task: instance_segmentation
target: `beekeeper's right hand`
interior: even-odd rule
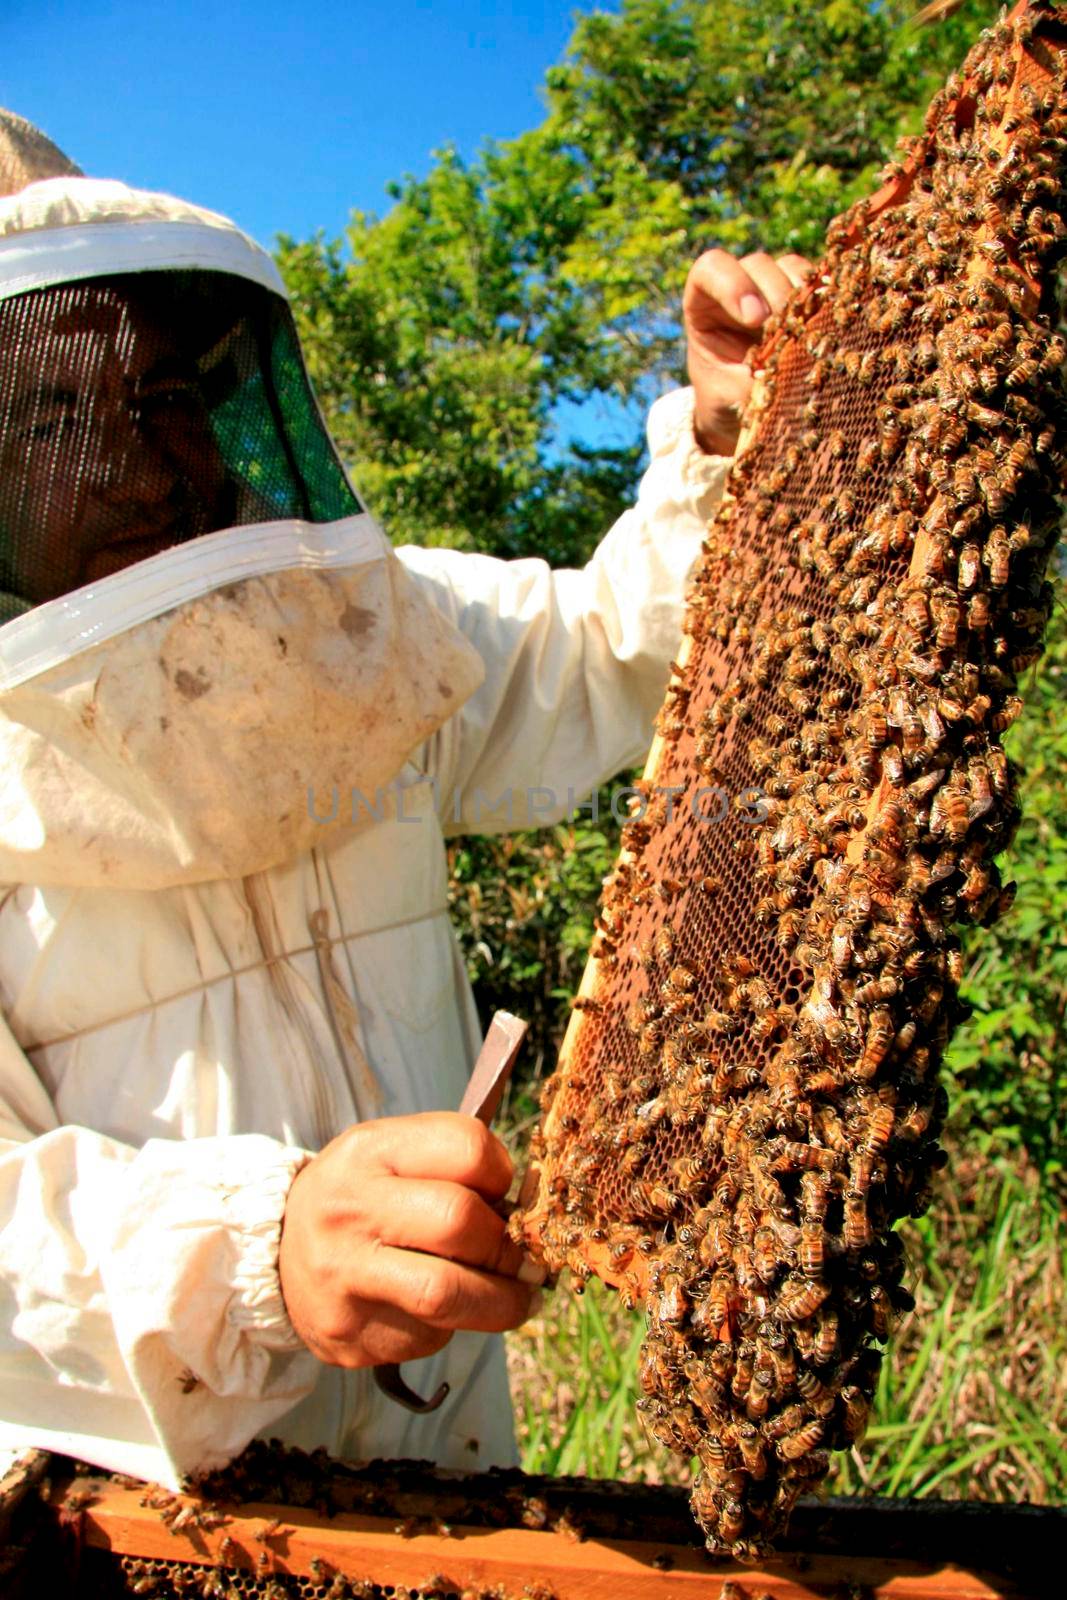
[[[290,1189],[283,1222],[279,1268],[283,1296],[295,1331],[322,1362],[349,1368],[409,1361],[440,1351],[456,1330],[500,1331],[520,1325],[535,1309],[534,1294],[544,1275],[508,1237],[505,1224],[491,1205],[506,1196],[514,1174],[511,1159],[501,1141],[474,1118],[447,1111],[376,1120],[349,1128],[329,1144],[299,1172]]]

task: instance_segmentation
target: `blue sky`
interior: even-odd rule
[[[87,173],[170,192],[225,213],[270,249],[278,232],[305,238],[319,228],[337,236],[353,208],[382,212],[389,207],[384,185],[406,173],[425,174],[435,148],[450,142],[472,157],[485,140],[511,138],[541,121],[545,110],[540,90],[546,68],[563,57],[576,14],[618,10],[618,0],[360,0],[179,0],[0,0],[0,104],[39,124]],[[584,403],[559,405],[556,419],[561,438],[575,432],[590,443],[629,443],[635,416],[606,399],[593,398]]]
[[[546,68],[563,55],[575,12],[618,9],[613,0],[399,0],[367,4],[359,0],[140,0],[0,0],[0,103],[40,124],[87,172],[169,191],[225,212],[268,247],[278,231],[302,237],[321,227],[336,235],[353,207],[386,210],[385,183],[407,172],[425,173],[433,148],[450,141],[471,156],[485,139],[511,137],[542,120],[539,86]]]

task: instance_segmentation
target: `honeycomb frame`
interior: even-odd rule
[[[925,1210],[946,1102],[939,1060],[961,1007],[959,924],[991,922],[1011,901],[992,858],[1008,843],[1019,816],[1001,736],[1019,712],[1018,678],[1038,656],[1051,599],[1044,572],[1058,533],[1065,442],[1058,271],[1065,249],[1067,7],[1025,0],[984,35],[930,109],[924,130],[878,193],[831,225],[825,260],[771,328],[755,358],[756,387],[724,503],[706,538],[654,744],[600,908],[593,948],[534,1143],[532,1177],[513,1229],[553,1270],[599,1276],[648,1313],[640,1406],[653,1436],[701,1464],[692,1502],[711,1547],[755,1557],[780,1530],[796,1498],[864,1431],[884,1345],[895,1319],[911,1306],[895,1222]]]

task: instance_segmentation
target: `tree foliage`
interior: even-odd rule
[[[641,402],[682,375],[679,299],[689,263],[707,245],[817,253],[827,220],[870,185],[899,135],[914,130],[929,95],[996,7],[988,0],[969,0],[949,22],[929,31],[904,26],[910,7],[901,0],[829,0],[624,0],[618,13],[580,16],[564,61],[547,73],[542,125],[465,163],[453,149],[439,151],[427,178],[399,180],[385,216],[355,213],[342,239],[279,240],[278,260],[292,290],[311,371],[332,428],[366,499],[395,539],[580,560],[633,490],[641,446]],[[635,404],[619,418],[631,434],[611,448],[561,436],[561,402],[599,395]]]
[[[1023,1146],[1048,1181],[1051,1192],[1067,1198],[1067,1038],[1067,939],[1067,783],[1067,577],[1058,578],[1059,600],[1050,625],[1045,655],[1023,689],[1026,711],[1005,742],[1020,769],[1023,822],[1002,864],[1005,878],[1017,884],[1017,901],[1008,916],[991,930],[972,930],[965,946],[969,959],[962,992],[975,1011],[954,1039],[947,1062],[955,1080],[954,1113],[958,1122],[978,1131],[988,1150],[1007,1153]]]
[[[554,525],[572,523],[584,500],[589,508],[581,534],[592,538],[606,492],[612,511],[631,485],[636,457],[628,458],[620,487],[618,451],[553,460],[549,446],[554,404],[604,388],[611,380],[601,349],[586,333],[588,313],[581,288],[567,283],[563,262],[580,228],[586,202],[574,180],[574,161],[534,132],[465,165],[454,151],[441,151],[428,178],[396,184],[393,209],[382,219],[356,213],[342,241],[280,242],[279,260],[295,299],[309,367],[332,429],[365,498],[396,539],[512,553],[519,548],[519,528],[534,549]],[[552,487],[562,468],[571,492],[565,513]]]
[[[632,493],[641,453],[640,402],[682,375],[679,299],[690,261],[706,246],[818,253],[827,221],[871,186],[900,138],[917,131],[930,96],[998,9],[992,0],[968,0],[950,20],[923,31],[908,26],[905,0],[623,0],[617,13],[579,16],[566,56],[545,78],[546,115],[539,127],[466,163],[450,148],[438,152],[428,177],[395,183],[386,215],[354,214],[342,240],[279,241],[278,260],[291,288],[308,362],[328,419],[364,495],[396,540],[472,547],[501,555],[541,553],[556,565],[581,561]],[[993,1147],[1023,1143],[1053,1175],[1067,1096],[1067,956],[1057,931],[1067,919],[1067,823],[1061,774],[1067,757],[1067,633],[1060,618],[1015,745],[1028,774],[1023,799],[1029,814],[1009,864],[1020,882],[1019,906],[1002,928],[975,941],[967,988],[977,1010],[953,1049],[959,1108]],[[536,1057],[550,1051],[581,968],[599,882],[617,847],[613,831],[584,822],[540,835],[465,840],[452,848],[452,904],[484,1012],[503,1004],[535,1021]],[[565,402],[612,397],[632,435],[613,447],[564,435]]]

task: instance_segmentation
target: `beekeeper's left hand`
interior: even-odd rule
[[[695,392],[694,433],[699,446],[711,454],[731,455],[736,447],[741,413],[751,393],[752,376],[744,358],[771,313],[780,310],[792,292],[813,271],[811,263],[797,253],[774,258],[761,251],[739,260],[720,248],[702,253],[689,272],[683,299],[689,377]]]

